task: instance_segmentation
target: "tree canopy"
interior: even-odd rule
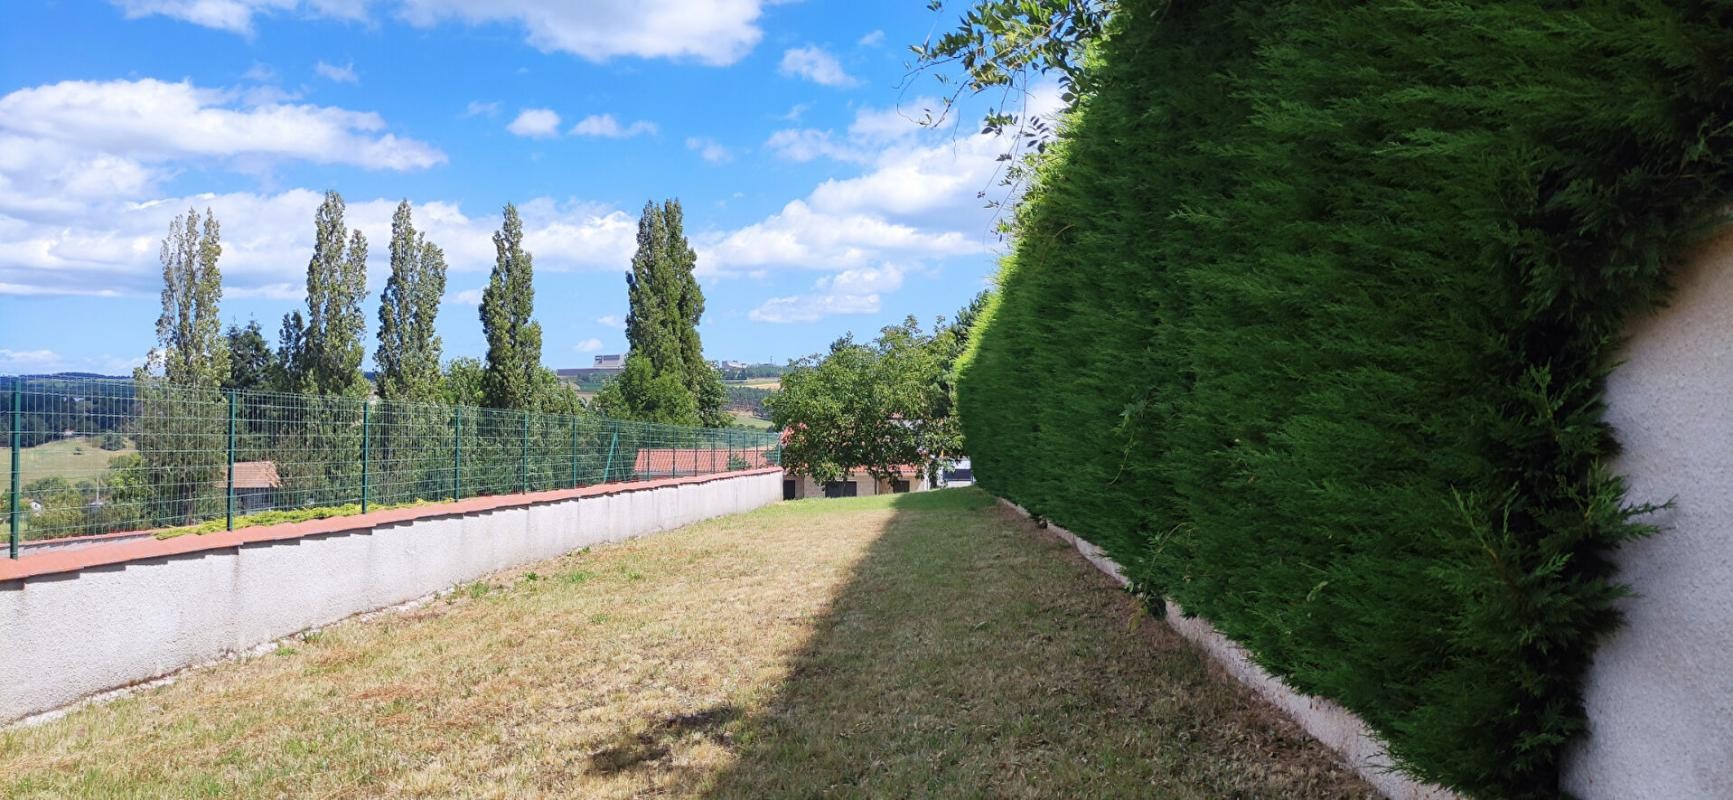
[[[785,432],[783,466],[821,482],[840,480],[856,469],[886,481],[900,476],[900,466],[916,466],[926,477],[934,473],[941,461],[960,455],[960,441],[945,378],[956,350],[953,331],[940,325],[936,333],[923,333],[912,316],[902,324],[884,328],[873,342],[861,344],[848,335],[835,341],[826,354],[809,356],[794,363],[782,379],[782,390],[763,401],[774,425]]]

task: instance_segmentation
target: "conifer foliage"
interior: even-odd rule
[[[731,423],[725,409],[726,393],[717,370],[705,360],[698,328],[704,309],[704,299],[695,275],[696,254],[683,233],[683,210],[676,199],[661,204],[647,203],[639,222],[637,246],[627,278],[629,307],[626,331],[630,351],[624,372],[598,396],[598,406],[606,413],[625,418],[676,424],[701,424],[708,427],[724,427]]]
[[[1214,2],[1123,1],[1097,53],[1091,87],[1042,165],[1016,220],[1016,244],[960,366],[959,403],[977,478],[987,487],[1106,546],[1144,588],[1207,618],[1298,689],[1338,700],[1372,723],[1407,770],[1479,797],[1556,798],[1563,753],[1585,727],[1579,687],[1597,642],[1617,624],[1611,548],[1648,532],[1606,463],[1617,443],[1602,417],[1602,390],[1625,322],[1660,302],[1676,259],[1733,195],[1733,4]]]

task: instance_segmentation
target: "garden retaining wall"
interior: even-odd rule
[[[140,683],[360,613],[404,603],[498,570],[550,558],[589,545],[624,539],[756,508],[781,500],[782,471],[774,468],[528,494],[483,497],[340,518],[50,552],[0,564],[0,724],[56,709],[105,691]]]

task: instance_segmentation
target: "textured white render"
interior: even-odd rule
[[[101,692],[143,682],[360,613],[404,603],[501,569],[547,559],[589,545],[620,540],[771,504],[781,499],[781,472],[767,472],[474,512],[454,513],[275,542],[255,543],[0,582],[0,723],[62,707]]]
[[[1619,369],[1608,380],[1608,416],[1624,448],[1614,467],[1627,479],[1629,502],[1674,503],[1651,518],[1661,533],[1622,548],[1617,555],[1619,576],[1637,595],[1621,603],[1626,625],[1597,650],[1584,690],[1590,732],[1570,757],[1564,787],[1587,800],[1733,798],[1733,235],[1726,234],[1705,246],[1677,277],[1670,306],[1632,325]]]

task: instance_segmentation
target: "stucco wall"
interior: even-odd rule
[[[438,506],[416,519],[337,531],[0,581],[0,707],[0,723],[51,710],[99,692],[144,681],[362,612],[402,603],[500,569],[553,557],[588,545],[624,539],[773,503],[781,499],[781,471],[762,472],[473,512],[439,514]]]
[[[1608,381],[1609,417],[1625,450],[1614,466],[1627,480],[1630,502],[1674,502],[1653,518],[1662,533],[1620,549],[1620,576],[1637,594],[1622,603],[1627,624],[1597,651],[1587,682],[1585,700],[1591,730],[1570,758],[1565,787],[1587,800],[1642,798],[1733,798],[1733,235],[1725,235],[1704,247],[1677,279],[1671,306],[1633,325],[1621,364]]]

